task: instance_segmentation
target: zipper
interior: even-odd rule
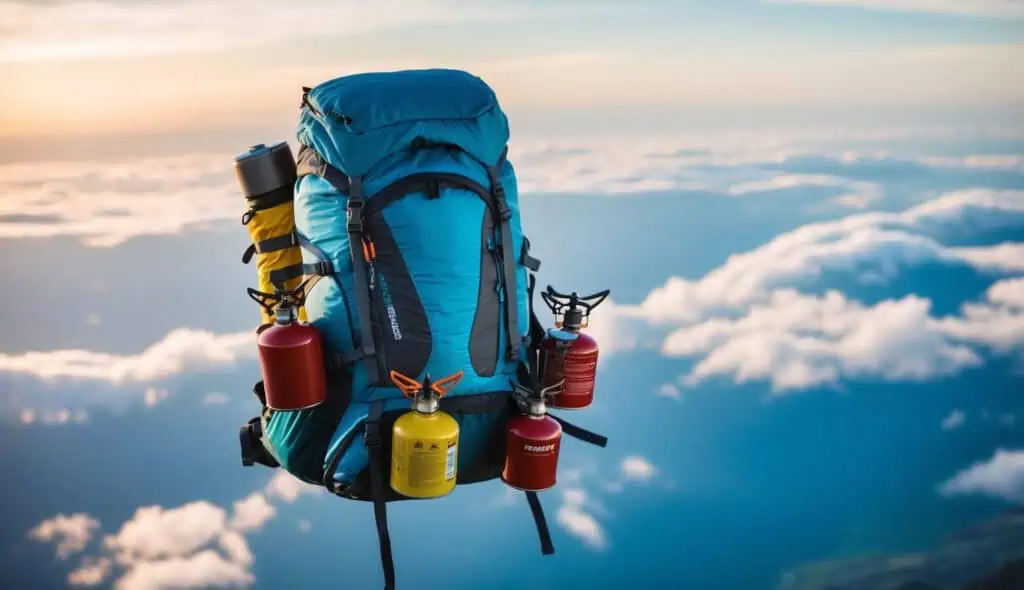
[[[326,111],[326,114],[331,118],[337,121],[346,126],[351,125],[353,121],[352,117],[344,114],[336,113],[332,111]]]

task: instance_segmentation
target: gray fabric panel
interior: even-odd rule
[[[501,310],[498,288],[498,277],[495,257],[488,250],[488,239],[494,235],[491,215],[485,210],[482,215],[483,219],[481,234],[481,257],[480,280],[477,307],[469,344],[471,364],[478,375],[484,377],[494,376],[497,368],[499,347]]]
[[[416,376],[424,371],[431,356],[433,343],[431,330],[426,312],[406,263],[389,227],[382,214],[378,213],[367,217],[366,221],[374,240],[376,255],[375,266],[377,286],[374,292],[372,305],[374,309],[372,320],[377,340],[378,352],[383,354],[385,362],[384,382],[389,382],[387,371],[396,370],[408,376]]]

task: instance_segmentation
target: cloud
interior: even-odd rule
[[[271,478],[264,490],[270,497],[279,499],[287,503],[293,503],[302,493],[326,493],[325,489],[321,487],[308,484],[302,481],[283,470],[277,470]]]
[[[638,455],[631,455],[623,459],[618,467],[618,472],[615,477],[602,477],[597,469],[566,469],[559,482],[564,488],[562,494],[562,502],[556,514],[556,522],[571,535],[579,539],[589,548],[596,551],[602,551],[610,545],[610,540],[598,517],[608,515],[608,511],[602,503],[584,488],[584,476],[602,480],[600,489],[607,493],[614,494],[622,492],[627,484],[636,483],[646,484],[656,476],[658,469],[647,459]]]
[[[995,283],[988,288],[983,302],[976,303],[968,302],[963,305],[961,315],[942,318],[933,321],[933,326],[951,337],[964,342],[987,347],[997,353],[1004,354],[1010,353],[1024,347],[1024,309],[1016,299],[1019,288],[1020,279],[1005,279]]]
[[[624,322],[631,318],[640,318],[655,324],[696,321],[715,311],[744,308],[752,302],[763,300],[772,288],[812,283],[826,272],[847,272],[872,270],[878,280],[888,280],[898,275],[902,268],[932,262],[970,265],[987,272],[1002,273],[1020,270],[1024,245],[1011,243],[991,247],[953,248],[945,246],[928,234],[967,223],[978,232],[1024,226],[1024,191],[995,191],[979,189],[949,193],[900,213],[862,213],[831,221],[808,224],[778,236],[752,251],[731,255],[724,264],[695,281],[673,276],[661,287],[653,290],[639,306],[619,306],[606,315],[620,316],[604,320]]]
[[[964,424],[966,418],[965,413],[958,409],[956,409],[942,421],[941,426],[942,430],[955,430]]]
[[[113,533],[105,536],[97,554],[84,556],[77,568],[68,573],[68,583],[77,586],[95,586],[102,583],[117,570],[113,586],[114,590],[181,590],[210,587],[249,587],[255,579],[251,571],[254,559],[244,533],[260,530],[265,523],[276,516],[277,510],[260,490],[234,502],[231,519],[225,509],[204,500],[193,501],[174,508],[155,505],[141,507]],[[100,528],[100,521],[86,514],[60,515],[41,523],[29,531],[28,536],[38,541],[56,543],[57,554],[62,560],[83,551]],[[289,502],[294,501],[302,490],[289,486],[278,473],[267,483],[268,494]],[[299,531],[308,532],[312,524],[302,520]]]
[[[757,379],[770,379],[774,393],[834,383],[843,378],[883,377],[892,380],[920,381],[949,375],[983,364],[977,347],[983,347],[996,354],[1006,354],[1024,348],[1024,310],[1003,305],[1000,300],[1007,291],[1004,284],[1017,279],[1008,279],[992,284],[983,303],[964,303],[961,316],[931,317],[929,300],[913,295],[868,306],[850,300],[832,289],[823,296],[805,295],[790,289],[774,291],[765,302],[753,304],[747,313],[735,319],[716,317],[675,330],[663,342],[661,351],[668,356],[701,357],[682,383],[690,387],[716,375],[731,375],[738,384]]]
[[[81,565],[70,573],[68,577],[68,582],[73,586],[83,586],[90,587],[99,585],[106,580],[112,569],[112,560],[107,557],[88,557],[83,560]]]
[[[263,524],[275,516],[276,510],[267,500],[265,495],[259,492],[254,492],[242,500],[235,502],[234,507],[234,515],[230,523],[231,527],[238,531],[242,532],[261,529]]]
[[[312,523],[308,520],[304,519],[299,521],[298,526],[299,530],[303,533],[309,533],[312,529]]]
[[[83,409],[62,409],[55,411],[38,412],[29,408],[23,408],[18,415],[18,421],[24,425],[28,425],[38,422],[48,426],[68,424],[82,424],[88,421],[89,415],[87,411]]]
[[[1020,278],[1008,279],[999,282],[988,290],[987,297],[990,302],[1007,308],[1020,309],[1024,310],[1024,277]]]
[[[665,339],[661,350],[668,356],[703,356],[682,382],[689,387],[716,375],[732,375],[737,384],[768,378],[775,393],[836,382],[841,377],[882,377],[895,380],[923,380],[950,374],[982,364],[981,358],[967,346],[953,343],[929,317],[930,301],[914,296],[886,301],[870,307],[848,300],[838,291],[830,291],[823,297],[803,295],[793,290],[778,290],[766,302],[753,305],[747,314],[737,319],[716,318],[677,330]]]
[[[100,528],[100,522],[87,514],[81,513],[75,513],[70,515],[59,514],[51,519],[42,522],[28,532],[29,538],[42,542],[56,542],[56,555],[62,559],[67,559],[72,555],[82,551],[92,539],[95,533]]]
[[[41,352],[34,351],[15,355],[0,354],[0,373],[21,374],[47,380],[64,379],[104,381],[118,385],[133,382],[155,381],[187,371],[222,366],[230,366],[240,361],[255,357],[255,335],[250,331],[217,335],[209,331],[186,328],[180,328],[170,332],[162,339],[136,355],[120,355],[76,349]]]
[[[556,517],[558,524],[564,528],[572,535],[580,539],[589,547],[596,550],[603,550],[609,545],[606,533],[594,516],[587,509],[588,500],[586,492],[579,488],[568,488],[563,491],[563,502],[558,509]]]
[[[1010,502],[1024,504],[1024,450],[1012,450],[998,449],[989,460],[977,462],[942,484],[939,489],[940,493],[946,496],[981,494],[1001,498]]]
[[[883,378],[916,381],[952,374],[982,364],[978,346],[1003,355],[1024,345],[1024,315],[1020,306],[1021,278],[1001,278],[1024,269],[1024,243],[1009,242],[992,246],[948,247],[934,236],[967,228],[980,234],[1024,227],[1024,192],[977,189],[945,194],[901,212],[860,213],[835,220],[809,224],[780,235],[752,251],[731,255],[725,263],[696,280],[673,277],[636,305],[617,303],[595,311],[591,324],[601,342],[616,343],[605,354],[631,348],[652,346],[671,357],[696,357],[696,364],[679,384],[692,387],[715,375],[731,375],[736,383],[768,379],[775,393],[837,382],[842,378]],[[930,300],[913,294],[867,306],[832,289],[821,295],[802,294],[801,287],[817,288],[825,273],[861,276],[868,272],[874,282],[889,282],[905,268],[927,263],[963,265],[997,278],[983,301],[964,304],[960,316],[932,317]]]
[[[144,393],[144,402],[147,407],[153,407],[168,397],[169,393],[167,389],[163,389],[151,387],[147,387]]]
[[[139,563],[130,568],[114,585],[114,590],[178,590],[191,588],[220,587],[247,587],[254,581],[254,577],[245,564],[236,562],[211,549],[207,549],[184,557],[173,557],[156,561],[147,561]]]
[[[716,134],[694,139],[694,146],[656,138],[596,142],[519,140],[512,144],[512,159],[516,163],[519,189],[522,193],[628,194],[649,191],[694,191],[730,198],[778,198],[780,191],[813,188],[829,189],[831,201],[847,207],[864,208],[887,196],[880,183],[841,175],[846,170],[856,171],[858,166],[912,167],[916,172],[922,169],[988,171],[998,179],[1009,173],[1024,174],[1024,156],[1012,154],[904,157],[883,152],[872,153],[807,151],[806,143],[824,141],[812,133],[795,132],[788,136]],[[214,152],[105,161],[96,160],[0,164],[0,238],[74,236],[90,247],[115,247],[137,236],[170,235],[208,227],[236,227],[245,206],[230,166],[234,154]]]
[[[718,194],[727,198],[775,198],[783,191],[812,188],[827,189],[847,205],[875,203],[887,195],[884,187],[896,171],[926,178],[942,173],[942,182],[952,181],[952,188],[971,185],[987,174],[997,181],[1011,174],[1024,174],[1024,156],[1017,154],[970,154],[959,156],[906,155],[881,151],[852,151],[846,148],[850,141],[874,142],[895,140],[903,137],[943,139],[942,129],[824,130],[790,128],[782,132],[767,131],[733,134],[726,131],[691,136],[687,145],[677,139],[654,136],[574,139],[515,139],[509,156],[516,165],[520,193],[571,193],[585,195],[626,195],[649,191],[679,191]],[[864,177],[866,172],[882,170],[884,175]]]
[[[233,155],[198,153],[178,156],[130,159],[115,162],[93,161],[20,163],[0,165],[0,238],[49,237],[67,235],[80,237],[88,246],[101,247],[116,246],[135,236],[176,234],[186,228],[209,222],[239,219],[246,206],[230,168]]]
[[[923,12],[998,19],[1024,19],[1024,3],[1020,0],[971,0],[966,2],[961,0],[768,0],[772,3],[783,4],[803,4],[825,6],[848,6],[887,11],[906,12]]]
[[[116,554],[118,563],[125,564],[140,561],[185,556],[217,540],[227,527],[227,517],[224,509],[205,501],[194,501],[176,508],[166,509],[160,506],[148,506],[137,509],[132,519],[124,523],[116,534],[106,537],[103,545]]]
[[[670,383],[665,383],[658,388],[657,395],[661,397],[667,397],[676,400],[681,399],[682,394],[677,385]]]
[[[657,471],[654,465],[647,459],[641,456],[629,456],[623,460],[620,466],[620,470],[623,477],[627,480],[645,483],[649,481],[653,478]]]
[[[300,37],[306,38],[323,37],[336,38],[414,25],[546,19],[607,11],[601,7],[552,7],[535,5],[528,7],[475,7],[456,2],[441,0],[412,4],[395,0],[382,0],[369,4],[350,1],[309,0],[301,9],[296,5],[267,1],[220,0],[216,2],[149,2],[140,4],[101,0],[92,2],[74,1],[42,4],[0,1],[0,21],[18,23],[19,27],[7,29],[0,43],[0,62],[24,62],[69,58],[111,58],[140,57],[163,54],[200,53],[251,45],[258,45]],[[311,12],[319,16],[314,19],[307,18]]]
[[[744,197],[752,195],[770,195],[778,191],[809,187],[824,187],[840,189],[841,194],[832,198],[836,203],[853,208],[863,209],[883,197],[882,187],[878,183],[866,181],[858,181],[831,175],[817,174],[779,174],[766,179],[743,182],[728,187],[725,193],[731,196]]]
[[[223,405],[228,403],[230,399],[226,394],[219,392],[212,392],[205,395],[202,401],[202,405]]]

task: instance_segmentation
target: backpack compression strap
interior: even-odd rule
[[[501,168],[505,161],[507,150],[507,146],[498,161],[497,165],[486,167],[491,186],[491,192],[496,202],[498,219],[494,221],[500,224],[501,255],[503,266],[503,284],[506,297],[505,312],[507,338],[506,355],[506,360],[513,361],[520,361],[520,344],[518,322],[518,306],[516,286],[516,265],[518,260],[513,250],[513,243],[510,223],[512,213],[508,206],[505,190],[501,183]]]

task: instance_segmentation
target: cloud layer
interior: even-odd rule
[[[862,209],[890,199],[883,181],[844,175],[859,168],[906,169],[921,174],[964,171],[1002,176],[1014,173],[1024,179],[1024,156],[1017,154],[912,157],[883,152],[828,151],[825,147],[850,138],[814,132],[793,131],[780,135],[766,133],[735,136],[725,133],[693,136],[687,144],[655,137],[550,141],[513,140],[511,156],[517,168],[519,191],[527,195],[536,193],[633,194],[648,191],[678,191],[719,196],[730,199],[775,199],[794,194],[820,194],[822,203],[841,208]],[[91,247],[112,247],[138,236],[176,234],[213,225],[237,224],[245,207],[231,170],[232,153],[198,153],[179,156],[125,159],[113,162],[95,161],[0,164],[0,238],[74,236]],[[899,137],[898,129],[888,132]]]
[[[172,332],[137,355],[120,355],[84,350],[35,351],[12,355],[0,353],[0,374],[26,375],[45,380],[74,380],[101,381],[118,385],[156,381],[185,372],[220,366],[229,366],[255,356],[255,336],[253,332],[217,334],[204,330],[182,328]],[[155,405],[166,395],[157,390],[147,390],[146,405]]]
[[[779,236],[753,251],[732,255],[724,264],[696,280],[673,277],[636,305],[613,304],[597,310],[591,324],[599,341],[611,343],[608,352],[640,346],[655,347],[667,356],[695,358],[695,366],[679,383],[691,387],[713,376],[731,376],[736,383],[768,379],[776,392],[834,383],[843,378],[879,378],[916,381],[952,374],[983,363],[980,348],[998,354],[1010,354],[1024,347],[1024,287],[1020,278],[1003,278],[991,285],[983,301],[965,303],[959,316],[933,317],[929,299],[913,294],[868,305],[852,300],[839,291],[829,290],[822,294],[801,292],[802,287],[818,290],[826,273],[856,277],[862,282],[887,283],[908,269],[927,263],[968,267],[997,279],[1024,271],[1024,243],[1008,242],[992,246],[946,247],[938,236],[967,227],[973,234],[1024,228],[1024,192],[977,189],[946,194],[899,213],[871,212],[804,226]],[[665,389],[663,395],[677,397],[674,391]]]
[[[786,4],[804,4],[826,6],[848,6],[890,11],[923,12],[990,18],[998,18],[1019,19],[1024,18],[1024,3],[1020,0],[973,0],[966,2],[955,0],[768,0],[775,3]]]
[[[193,154],[181,156],[124,160],[119,162],[85,161],[80,162],[30,163],[0,165],[0,238],[48,237],[64,235],[77,236],[88,246],[115,246],[134,236],[173,234],[202,223],[240,218],[245,206],[232,173],[230,154]]]

